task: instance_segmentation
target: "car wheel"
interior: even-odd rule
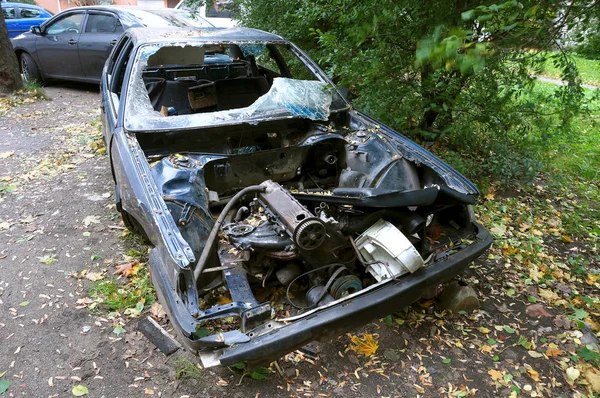
[[[131,231],[141,236],[145,242],[149,243],[150,241],[146,233],[139,222],[132,215],[122,208],[121,199],[117,185],[115,183],[115,201],[116,209],[120,214],[123,221],[125,227]]]
[[[138,235],[142,238],[145,243],[150,243],[150,240],[138,221],[125,210],[121,210],[120,213],[126,228]]]
[[[27,53],[22,53],[20,58],[21,64],[21,70],[23,79],[26,83],[34,81],[41,82],[43,81],[40,72],[36,63],[31,56]]]

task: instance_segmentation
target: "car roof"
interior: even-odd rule
[[[111,11],[119,13],[128,13],[133,14],[137,13],[144,12],[155,14],[165,14],[182,13],[186,11],[167,8],[147,8],[136,6],[129,6],[121,5],[117,6],[99,5],[95,5],[93,6],[85,6],[73,7],[63,10],[63,12],[68,11],[86,10],[101,11]]]
[[[20,7],[24,7],[35,8],[44,10],[44,8],[40,6],[33,4],[26,3],[12,2],[2,2],[2,7],[6,6],[10,6],[14,7],[15,6]]]
[[[131,28],[127,32],[133,39],[136,44],[153,43],[164,43],[186,41],[210,42],[221,41],[225,42],[229,41],[233,42],[246,41],[273,42],[286,43],[289,41],[278,35],[252,28],[233,27],[235,28]]]

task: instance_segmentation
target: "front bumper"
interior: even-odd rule
[[[418,300],[427,287],[442,283],[456,276],[466,268],[470,262],[478,257],[489,248],[493,240],[491,236],[481,225],[473,223],[477,232],[475,241],[470,245],[441,261],[371,291],[331,307],[316,312],[277,329],[253,338],[238,339],[229,346],[222,347],[222,351],[212,357],[219,363],[228,366],[238,362],[247,361],[251,363],[268,362],[276,359],[315,340],[337,336],[379,318],[400,310]],[[173,292],[164,291],[169,285],[158,284],[153,280],[161,301],[166,304],[170,319],[188,347],[198,349],[202,347],[201,342],[189,340],[182,332],[182,314],[185,310],[177,300],[162,300],[168,296],[173,299]]]

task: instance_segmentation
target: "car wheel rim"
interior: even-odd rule
[[[25,82],[29,81],[29,76],[27,66],[28,68],[28,65],[26,60],[23,56],[21,59],[22,73],[23,79]]]

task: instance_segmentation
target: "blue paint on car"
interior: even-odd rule
[[[39,6],[29,4],[10,2],[2,2],[1,6],[3,15],[5,20],[10,39],[30,30],[31,26],[39,25],[41,24],[54,15],[51,12]]]

